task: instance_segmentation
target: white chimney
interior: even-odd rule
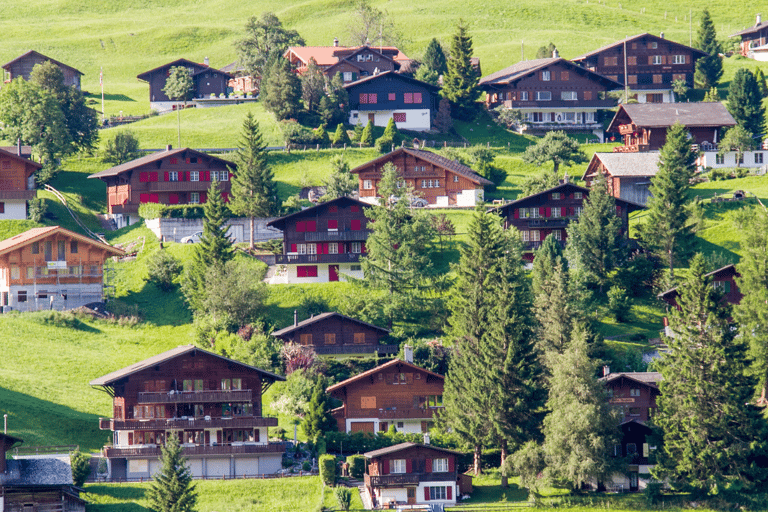
[[[339,45],[339,40],[336,36],[333,41],[333,45],[334,47],[338,47]]]
[[[610,373],[610,368],[608,365],[604,365],[606,366],[603,366],[603,376],[608,376]]]
[[[660,34],[660,38],[663,39],[665,38],[664,32],[661,32]]]
[[[171,146],[170,144],[166,146],[166,151],[171,151],[172,149],[172,144]]]
[[[204,57],[204,64],[207,66],[209,66],[209,57],[205,56],[207,57]]]
[[[757,14],[756,17],[756,26],[758,26],[760,25],[762,21],[761,20],[761,14]]]
[[[405,345],[403,351],[404,349],[404,358],[405,362],[412,363],[413,363],[413,349],[414,348],[409,345]]]
[[[559,52],[555,47],[554,51],[553,49],[552,58],[560,58],[559,53]]]
[[[297,326],[298,322],[297,317],[298,319],[297,310],[294,310],[294,326]]]

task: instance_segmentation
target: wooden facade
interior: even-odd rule
[[[113,480],[148,477],[154,472],[151,460],[156,459],[160,447],[168,436],[178,436],[186,457],[190,459],[194,476],[240,476],[273,473],[279,469],[281,447],[268,444],[267,427],[277,426],[277,418],[262,417],[262,393],[274,382],[285,378],[189,345],[176,348],[94,380],[89,385],[101,387],[113,397],[113,418],[100,419],[100,429],[113,431],[113,445],[105,448],[105,456],[111,459]],[[216,464],[192,461],[192,459],[218,459],[223,455],[228,460],[223,469],[219,459]],[[229,458],[241,458],[240,467],[229,463]]]
[[[405,186],[413,189],[416,196],[424,200],[430,205],[451,206],[473,206],[484,201],[483,188],[492,183],[478,174],[470,168],[456,161],[448,159],[430,151],[404,148],[399,148],[392,152],[350,170],[359,177],[359,195],[361,200],[374,202],[379,195],[378,188],[385,164],[391,163],[396,166],[403,179]]]
[[[103,265],[108,258],[125,254],[122,250],[57,226],[35,228],[0,242],[0,306],[8,306],[21,311],[44,309],[72,309],[91,302],[101,302],[103,298]]]
[[[738,305],[743,297],[737,285],[736,280],[740,275],[735,266],[731,264],[709,273],[705,274],[705,278],[716,290],[722,294],[721,301],[731,305]],[[672,307],[680,309],[677,303],[678,292],[677,288],[673,288],[657,295],[658,297]]]
[[[707,55],[705,52],[664,38],[644,33],[603,47],[572,59],[577,64],[619,83],[623,87],[625,83],[625,66],[626,68],[626,84],[640,103],[659,103],[673,102],[672,83],[676,80],[684,80],[688,87],[694,87],[694,76],[696,59]]]
[[[149,83],[150,106],[159,110],[167,110],[173,107],[168,103],[183,103],[183,101],[176,101],[169,98],[163,91],[172,67],[186,67],[193,80],[193,90],[191,94],[192,98],[207,98],[213,94],[217,96],[228,93],[229,81],[234,78],[231,74],[218,69],[212,68],[207,64],[196,63],[185,59],[179,59],[137,75],[138,80]]]
[[[294,325],[275,331],[271,335],[287,343],[293,343],[312,348],[317,354],[325,355],[344,354],[388,354],[397,353],[399,346],[391,344],[381,344],[390,334],[389,330],[334,312],[329,312],[313,316],[300,322],[295,318]]]
[[[765,47],[768,43],[768,23],[762,23],[761,15],[757,14],[755,26],[733,33],[730,37],[740,37],[739,54],[745,57],[755,58],[753,51],[758,48]],[[763,57],[758,60],[765,60]]]
[[[343,83],[350,83],[367,76],[389,71],[395,72],[411,60],[395,47],[385,47],[365,45],[352,47],[339,46],[336,40],[333,46],[289,47],[284,55],[290,62],[297,73],[302,74],[306,71],[311,60],[314,60],[326,76],[330,79],[341,72]]]
[[[35,51],[31,50],[3,65],[5,84],[16,78],[21,77],[25,80],[29,80],[30,75],[35,66],[47,62],[51,62],[57,65],[61,70],[64,76],[64,85],[71,86],[79,90],[81,87],[81,80],[82,72],[70,66],[57,61]]]
[[[327,391],[330,395],[342,401],[343,405],[331,412],[338,422],[339,432],[386,432],[392,425],[400,432],[416,433],[429,431],[435,411],[444,408],[442,399],[444,383],[444,377],[419,367],[410,362],[396,359],[329,387]]]
[[[659,154],[658,150],[639,153],[595,153],[592,158],[582,178],[589,188],[597,177],[601,176],[605,179],[609,192],[612,196],[645,206],[651,194],[649,190],[651,179],[658,172]]]
[[[8,220],[13,219],[22,220],[27,218],[27,201],[36,197],[35,172],[42,168],[41,164],[32,161],[24,156],[21,147],[17,147],[16,151],[0,149],[0,220]]]

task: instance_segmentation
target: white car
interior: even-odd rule
[[[195,243],[200,241],[202,235],[202,231],[198,231],[189,236],[181,238],[181,243]]]

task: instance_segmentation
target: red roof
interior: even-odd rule
[[[314,58],[317,64],[322,67],[335,65],[339,60],[337,53],[350,54],[362,48],[361,46],[352,47],[330,46],[305,46],[301,47],[289,47],[285,54],[292,53],[300,60],[307,65],[312,57]],[[407,61],[410,59],[398,49],[394,47],[390,47],[370,46],[370,48],[376,51],[393,52],[398,51],[392,60],[399,61]]]
[[[21,246],[27,245],[38,240],[57,232],[65,234],[86,243],[101,247],[117,256],[121,256],[125,254],[122,250],[107,244],[100,242],[58,226],[48,226],[46,227],[33,228],[25,232],[10,238],[0,241],[0,255],[4,254]]]
[[[353,383],[391,367],[399,365],[403,365],[443,380],[444,376],[438,374],[417,366],[415,364],[404,361],[400,359],[395,359],[382,365],[376,367],[345,380],[327,388],[325,392],[329,393],[341,389]]]

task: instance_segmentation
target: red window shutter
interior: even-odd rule
[[[306,222],[304,221],[298,221],[296,225],[296,232],[305,232],[306,230]]]
[[[412,473],[413,471],[412,463],[412,459],[407,459],[406,462],[406,473]]]
[[[620,216],[621,216],[621,206],[617,205],[616,206],[616,214]]]
[[[382,475],[386,475],[389,474],[389,461],[388,459],[384,459],[383,461],[382,459]]]
[[[455,471],[455,459],[453,456],[449,456],[448,459],[448,471],[451,472]]]
[[[327,243],[323,243],[323,254],[329,254],[329,244]]]
[[[143,193],[141,193],[140,196],[140,203],[147,203],[149,199],[149,194]]]
[[[328,220],[328,229],[338,229],[338,220],[332,219],[330,220]]]
[[[339,254],[344,254],[345,252],[346,244],[340,242],[338,246]]]
[[[318,273],[318,269],[317,266],[311,266],[309,267],[308,268],[308,277],[317,277]]]
[[[223,431],[219,430],[217,432],[217,444],[222,444],[222,432]]]
[[[413,103],[413,93],[404,93],[404,103],[408,104]]]
[[[200,194],[200,198],[201,204],[206,203],[207,201],[207,192],[201,192]]]
[[[291,244],[290,248],[291,246],[290,252],[295,253],[297,252],[297,244]]]
[[[429,501],[430,499],[430,492],[429,487],[424,487],[424,497],[425,501]]]
[[[350,212],[359,212],[359,206],[357,205],[354,205],[350,206]]]
[[[316,221],[306,221],[306,231],[309,232],[316,232],[316,225],[317,225]]]
[[[133,444],[133,432],[129,432],[128,435],[128,444],[131,445]]]
[[[225,203],[228,203],[229,201],[229,193],[225,192],[222,192],[222,197]]]
[[[446,487],[446,496],[447,500],[452,500],[452,491],[453,487],[454,486],[450,485]]]
[[[159,195],[157,194],[150,194],[150,202],[155,203],[159,203]]]
[[[377,103],[377,94],[375,93],[369,93],[368,96],[368,101],[370,104],[374,104]]]
[[[306,267],[304,266],[297,266],[297,277],[306,277]]]
[[[422,93],[414,93],[413,96],[413,103],[418,104],[422,103]]]
[[[151,176],[150,179],[153,182],[158,182],[158,177],[159,173],[156,171],[150,173]]]
[[[546,207],[545,211],[545,215],[548,219],[551,215],[551,211],[550,207]]]
[[[514,219],[518,219],[519,217],[519,209],[514,209]]]
[[[338,211],[338,206],[336,205],[331,205],[328,210],[330,214],[331,213],[337,213]]]
[[[425,472],[430,473],[432,472],[432,459],[426,459],[425,466]]]
[[[361,220],[359,219],[352,219],[351,222],[351,230],[358,231],[356,230],[361,230]]]
[[[210,171],[205,171],[204,174],[204,181],[211,181],[210,175]]]
[[[362,104],[367,104],[367,94],[363,93],[362,92],[359,96],[359,103]]]
[[[140,182],[142,182],[142,183],[147,181],[147,177],[145,172],[142,172],[139,174]]]
[[[178,204],[179,201],[178,196],[177,194],[169,194],[169,198],[168,200],[169,204]]]
[[[544,207],[540,207],[539,210],[539,214],[541,217],[545,217],[546,215],[546,208]]]
[[[396,93],[388,93],[388,100],[391,101],[396,101]]]
[[[361,253],[366,253],[367,251],[365,242],[362,242],[361,245]]]
[[[169,181],[169,172],[166,171],[164,174],[164,181],[167,182]]]

